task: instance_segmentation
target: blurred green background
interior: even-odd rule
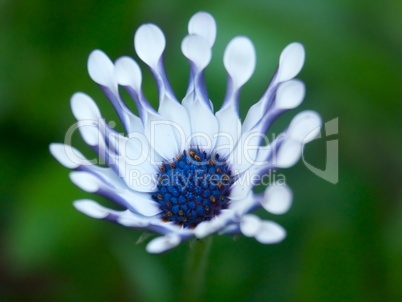
[[[33,1],[0,0],[0,301],[177,301],[182,289],[186,257],[190,248],[188,242],[163,255],[150,255],[145,252],[145,244],[135,245],[141,233],[89,218],[75,211],[71,204],[74,199],[96,197],[83,192],[70,183],[67,170],[49,155],[48,146],[51,142],[62,142],[67,128],[75,122],[69,107],[69,99],[75,91],[85,91],[97,101],[104,115],[111,120],[117,120],[111,107],[87,74],[86,59],[91,50],[101,48],[113,59],[123,55],[135,56],[132,41],[136,28],[144,22],[153,22],[160,26],[167,37],[165,57],[167,72],[179,98],[184,95],[188,77],[188,65],[180,50],[181,39],[185,36],[187,23],[192,14],[204,9],[214,16],[218,25],[217,41],[213,51],[214,57],[206,73],[209,93],[217,108],[224,96],[226,81],[222,60],[225,45],[236,35],[246,35],[253,40],[257,53],[257,70],[241,95],[242,115],[260,97],[276,67],[280,52],[289,42],[300,41],[305,45],[307,55],[305,67],[299,76],[307,85],[307,95],[302,107],[286,114],[277,123],[278,129],[286,125],[295,114],[303,109],[314,109],[322,115],[324,123],[339,117],[339,134],[312,142],[305,150],[306,161],[321,169],[325,168],[326,141],[339,140],[339,182],[334,185],[318,177],[301,163],[283,172],[294,193],[294,203],[289,213],[276,217],[259,211],[260,216],[277,221],[287,229],[288,236],[281,244],[266,246],[244,237],[215,236],[209,258],[204,299],[219,301],[402,301],[402,193],[401,186],[402,122],[402,2],[397,0],[373,1],[347,0],[271,1],[136,1],[132,0],[114,1],[76,0],[66,1],[39,0]],[[144,67],[144,91],[150,99],[156,100],[155,84]],[[88,154],[89,150],[77,135],[74,145]]]

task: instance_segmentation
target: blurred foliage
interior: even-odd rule
[[[401,188],[402,44],[402,2],[397,0],[373,1],[262,0],[244,1],[136,1],[132,0],[112,1],[78,0],[65,1],[38,0],[34,1],[0,0],[0,199],[0,301],[174,301],[180,296],[186,257],[190,245],[185,244],[163,255],[148,255],[143,244],[134,244],[141,233],[89,218],[75,211],[71,204],[72,200],[90,196],[70,184],[67,170],[59,165],[48,153],[48,143],[63,141],[65,132],[74,120],[69,108],[69,98],[76,91],[85,91],[96,99],[104,115],[111,120],[117,120],[106,100],[86,73],[86,59],[91,50],[101,48],[113,59],[123,55],[134,56],[132,37],[136,28],[145,21],[159,24],[167,36],[166,69],[178,96],[184,95],[188,76],[188,64],[181,54],[180,45],[190,16],[197,11],[206,10],[214,16],[219,27],[213,59],[206,73],[209,92],[217,108],[224,96],[226,83],[222,57],[225,46],[232,37],[239,34],[249,36],[255,43],[258,59],[256,72],[241,94],[242,115],[260,97],[275,69],[280,51],[291,41],[300,41],[305,45],[307,56],[306,64],[299,77],[307,84],[307,95],[303,106],[279,119],[276,128],[283,128],[297,111],[308,108],[321,113],[325,122],[339,117],[339,134],[327,139],[340,139],[340,180],[335,186],[313,174],[301,163],[283,172],[294,193],[294,205],[289,213],[279,218],[260,213],[277,221],[287,229],[288,236],[283,243],[266,247],[248,238],[214,237],[207,273],[205,299],[217,301],[402,301],[402,192]],[[311,143],[306,149],[306,160],[324,170],[326,138]],[[144,69],[144,89],[149,98],[155,100],[156,92],[150,73]],[[74,146],[88,151],[78,136]]]

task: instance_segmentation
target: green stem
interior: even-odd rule
[[[184,277],[184,284],[182,300],[185,301],[203,301],[202,297],[204,289],[205,283],[206,271],[208,263],[208,255],[211,247],[212,241],[212,235],[202,240],[198,240],[194,242],[189,251],[187,258]]]

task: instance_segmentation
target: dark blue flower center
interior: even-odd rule
[[[176,224],[191,228],[196,226],[200,223],[211,219],[220,213],[222,209],[228,208],[230,190],[234,180],[232,173],[226,162],[220,161],[218,154],[209,155],[205,152],[198,150],[191,150],[188,152],[185,151],[177,156],[175,160],[169,163],[163,163],[160,167],[160,172],[158,176],[158,180],[157,191],[153,193],[152,197],[154,201],[158,202],[161,210],[161,219],[165,221],[171,221]]]

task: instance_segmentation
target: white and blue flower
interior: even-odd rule
[[[127,227],[155,232],[161,235],[149,242],[146,249],[151,253],[160,253],[172,248],[191,238],[203,238],[212,234],[233,234],[240,233],[266,244],[279,242],[286,236],[285,230],[275,222],[262,220],[249,212],[261,207],[274,214],[282,214],[288,210],[292,201],[292,193],[285,184],[271,183],[263,194],[254,193],[252,188],[261,182],[262,177],[274,169],[290,167],[298,161],[301,156],[304,144],[314,139],[320,131],[321,121],[319,115],[311,111],[304,111],[295,116],[288,127],[270,143],[263,143],[267,131],[277,117],[286,111],[296,107],[302,102],[305,92],[304,84],[294,78],[302,68],[305,56],[303,46],[298,43],[289,44],[281,54],[277,71],[262,98],[250,108],[243,122],[239,119],[238,100],[241,88],[253,74],[256,63],[255,48],[248,38],[242,36],[236,37],[226,47],[223,60],[228,76],[227,92],[221,108],[215,112],[206,90],[204,79],[204,71],[211,59],[211,51],[216,35],[216,25],[212,16],[204,12],[199,12],[192,17],[188,26],[188,34],[184,39],[180,48],[190,64],[190,78],[187,92],[182,102],[178,101],[168,81],[163,65],[163,54],[165,47],[165,38],[161,30],[154,24],[144,24],[135,32],[134,45],[138,57],[149,66],[156,81],[159,92],[159,106],[157,110],[150,105],[141,90],[142,76],[139,66],[131,57],[121,57],[113,63],[102,51],[96,50],[90,54],[88,62],[89,75],[100,87],[110,101],[124,126],[125,134],[118,133],[102,117],[97,105],[87,94],[75,93],[71,100],[72,111],[78,122],[76,126],[85,142],[98,154],[98,160],[88,160],[77,150],[67,144],[51,144],[50,149],[52,154],[62,165],[73,170],[70,175],[72,182],[85,191],[100,194],[126,209],[119,211],[109,209],[91,200],[78,200],[74,202],[75,208],[90,217],[112,221]],[[136,104],[138,116],[129,109],[120,95],[119,86],[126,90]]]

